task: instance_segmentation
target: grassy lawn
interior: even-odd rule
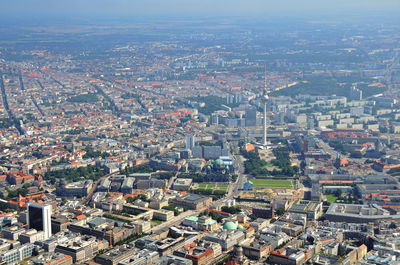
[[[290,180],[282,180],[264,179],[248,179],[253,183],[253,187],[256,188],[295,188],[294,181]]]
[[[206,183],[202,183],[198,185],[197,191],[208,192],[214,193],[214,191],[223,192],[227,192],[229,186],[228,184],[224,184]]]
[[[162,222],[161,220],[152,219],[151,221],[152,225],[152,227],[160,225]]]
[[[198,188],[201,189],[206,189],[208,184],[206,184],[202,183],[198,185]]]
[[[326,194],[327,201],[330,203],[336,202],[335,201],[339,198],[333,195],[329,194],[327,196]]]
[[[276,166],[271,163],[267,163],[263,168],[265,168],[269,170],[278,169],[280,168]]]
[[[206,183],[202,183],[198,185],[198,189],[207,190],[225,190],[227,189],[229,185],[227,184],[222,184]]]
[[[228,185],[224,185],[218,184],[217,187],[217,189],[223,191],[227,191],[228,187]]]

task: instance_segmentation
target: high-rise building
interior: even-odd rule
[[[242,94],[238,93],[234,93],[236,94],[230,94],[226,96],[226,100],[227,104],[236,104],[241,103],[243,102],[243,98]]]
[[[255,108],[253,107],[247,107],[245,113],[245,126],[256,126],[257,122],[257,112]]]
[[[28,204],[28,225],[29,229],[35,229],[38,231],[44,231],[44,239],[48,239],[51,235],[52,234],[51,229],[51,205],[45,204],[32,203]]]
[[[218,125],[219,123],[219,114],[215,113],[212,113],[211,115],[211,119],[210,123],[213,125]]]
[[[195,136],[191,135],[190,136],[186,136],[186,149],[187,149],[191,150],[195,145]]]
[[[350,91],[350,100],[362,100],[362,90],[358,89],[356,85],[352,86],[352,87]]]

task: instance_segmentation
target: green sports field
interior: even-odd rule
[[[292,180],[282,180],[264,179],[248,179],[253,183],[253,187],[256,188],[295,188],[295,182]]]

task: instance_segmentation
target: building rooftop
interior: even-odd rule
[[[223,226],[223,229],[230,230],[235,230],[237,229],[237,225],[231,221],[226,222]]]
[[[198,217],[194,216],[189,216],[184,219],[191,221],[196,222],[198,221]]]

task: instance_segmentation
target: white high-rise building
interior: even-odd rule
[[[51,228],[51,205],[45,204],[34,203],[30,203],[29,205],[28,203],[28,225],[29,229],[35,229],[38,231],[43,231],[44,233],[44,238],[45,240],[51,237],[52,233]]]
[[[191,136],[186,136],[186,149],[187,149],[191,150],[195,145],[195,136],[189,135]]]

